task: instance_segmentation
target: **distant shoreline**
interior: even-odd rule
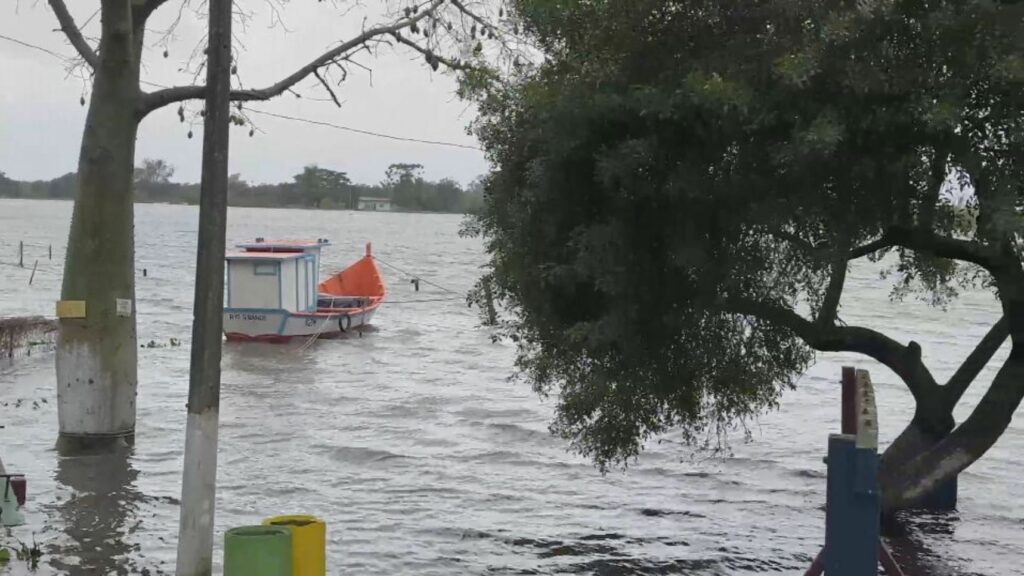
[[[406,209],[378,210],[362,210],[345,208],[325,207],[315,207],[300,205],[270,205],[235,204],[229,203],[229,208],[237,208],[303,210],[343,212],[370,213],[418,214],[435,215],[451,215],[462,216],[470,214],[469,212],[441,211],[421,211]],[[24,197],[5,195],[0,195],[0,200],[23,200],[51,202],[74,202],[74,199],[66,198],[46,198]],[[198,204],[187,202],[174,202],[147,200],[135,200],[134,204],[164,205],[171,206],[188,206],[198,208]]]

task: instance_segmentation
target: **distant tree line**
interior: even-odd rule
[[[360,198],[385,198],[390,200],[394,210],[411,211],[463,213],[476,211],[483,203],[482,187],[478,179],[464,189],[457,181],[446,178],[433,182],[424,178],[422,164],[395,163],[389,166],[382,182],[373,185],[353,183],[347,173],[311,165],[307,166],[289,182],[273,184],[250,184],[238,174],[231,175],[228,186],[228,203],[233,206],[317,208],[322,209],[358,209]],[[174,167],[160,159],[146,159],[134,171],[134,198],[137,203],[199,204],[199,183],[173,183]],[[0,197],[40,199],[74,199],[77,186],[77,175],[72,172],[51,180],[19,181],[10,179],[0,170]]]

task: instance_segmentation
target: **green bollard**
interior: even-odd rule
[[[287,527],[269,526],[243,526],[228,530],[225,535],[224,556],[224,576],[292,576],[292,533]]]

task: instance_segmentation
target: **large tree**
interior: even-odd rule
[[[485,237],[491,267],[478,293],[506,306],[504,330],[519,343],[518,368],[539,390],[560,395],[554,429],[604,467],[636,456],[649,436],[675,430],[696,441],[772,406],[820,351],[860,352],[887,366],[906,384],[917,406],[912,420],[884,453],[880,474],[886,511],[914,505],[984,455],[1003,433],[1024,396],[1024,278],[1019,237],[1024,171],[1024,6],[983,0],[868,0],[853,2],[805,0],[637,0],[633,1],[519,0],[515,10],[545,56],[505,84],[466,83],[483,110],[476,129],[495,167],[486,182],[486,209],[469,227]],[[841,306],[848,268],[862,258],[880,260],[894,272],[896,297],[914,291],[940,305],[964,285],[981,286],[997,295],[1004,314],[947,382],[939,383],[922,360],[920,345],[842,321]],[[1008,337],[1010,354],[967,419],[955,423],[953,409]]]
[[[333,198],[339,205],[345,206],[349,204],[349,197],[352,190],[352,182],[346,172],[339,172],[319,167],[315,165],[309,165],[304,168],[303,172],[293,177],[298,192],[303,198],[305,205],[317,208],[323,207],[324,202]]]
[[[78,167],[78,189],[70,230],[61,297],[66,301],[86,301],[86,318],[63,320],[56,357],[61,434],[67,438],[90,438],[129,435],[134,432],[137,379],[136,312],[118,312],[117,300],[135,301],[132,185],[136,135],[140,123],[156,109],[205,97],[205,85],[186,85],[143,91],[140,77],[148,23],[152,15],[163,7],[180,11],[190,0],[100,0],[98,46],[85,36],[63,0],[48,0],[60,27],[86,67],[91,87]],[[301,81],[317,82],[337,104],[333,86],[345,77],[349,66],[362,66],[360,58],[374,57],[381,46],[400,46],[423,58],[431,68],[464,69],[467,61],[483,51],[482,41],[495,38],[499,25],[499,8],[474,0],[431,0],[379,4],[383,16],[368,14],[362,31],[353,37],[339,40],[331,49],[297,67],[294,72],[267,87],[232,90],[231,98],[240,104],[271,99],[295,88]],[[323,10],[352,9],[333,3],[323,3]],[[234,122],[244,124],[244,110],[240,110]],[[368,25],[376,17],[379,24]]]

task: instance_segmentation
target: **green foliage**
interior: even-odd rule
[[[136,186],[142,185],[149,185],[168,184],[174,173],[174,168],[161,159],[144,159],[143,164],[135,169],[134,182]]]
[[[238,174],[230,175],[228,186],[228,203],[233,206],[272,207],[302,207],[332,209],[355,209],[360,197],[383,197],[392,199],[397,210],[464,213],[478,211],[484,199],[478,183],[465,190],[454,180],[447,178],[436,181],[426,180],[422,175],[423,166],[416,164],[393,164],[387,169],[385,181],[378,185],[352,183],[347,174],[313,165],[307,166],[289,182],[274,184],[249,184]],[[155,202],[181,204],[199,204],[200,191],[199,184],[171,182],[175,168],[162,160],[147,159],[134,171],[134,202]],[[21,182],[10,179],[0,171],[0,197],[45,199],[49,198],[74,199],[78,184],[77,174],[69,173],[50,181]]]
[[[1024,181],[1020,171],[1024,93],[1018,68],[1024,44],[1020,7],[986,2],[870,2],[642,0],[630,1],[518,0],[515,11],[544,53],[545,61],[533,71],[501,83],[468,86],[482,113],[475,128],[495,168],[486,180],[485,210],[466,229],[484,236],[491,263],[476,295],[489,290],[507,312],[503,332],[519,344],[519,371],[542,393],[559,393],[555,430],[603,466],[635,457],[647,437],[673,429],[692,442],[774,406],[782,390],[792,385],[813,358],[810,348],[780,317],[800,310],[830,326],[834,320],[824,305],[834,265],[843,268],[847,252],[898,225],[965,237],[985,234],[942,186],[951,173],[993,206],[1000,197],[1012,216],[997,225],[1018,226],[1013,206]],[[978,279],[976,271],[951,261],[900,248],[892,254],[896,296],[917,291],[939,305],[955,295],[957,281]]]
[[[302,173],[294,176],[297,191],[304,199],[304,204],[316,208],[323,207],[324,202],[331,202],[335,205],[339,205],[351,209],[355,209],[354,194],[351,181],[346,173],[329,170],[313,165],[305,167]]]
[[[402,209],[414,211],[453,212],[467,212],[479,203],[479,198],[465,192],[458,183],[450,179],[443,179],[437,182],[426,181],[422,175],[423,166],[419,164],[397,163],[389,166],[385,175],[386,179],[381,185],[382,195],[391,198],[396,206]]]

